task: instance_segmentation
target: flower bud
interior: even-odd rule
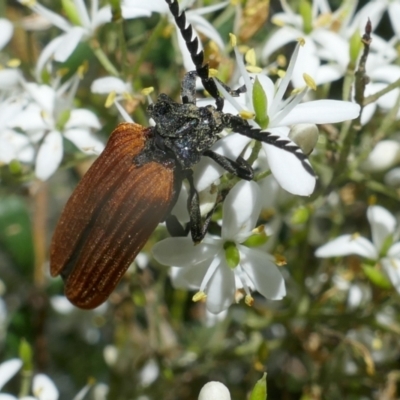
[[[384,179],[385,184],[392,187],[399,188],[400,186],[400,167],[398,167],[391,170],[385,174]]]
[[[198,400],[231,400],[230,392],[229,391],[227,387],[223,384],[219,382],[213,381],[211,381],[204,385],[199,394]]]
[[[293,142],[299,146],[305,155],[309,155],[313,150],[318,140],[319,132],[317,126],[314,124],[297,124],[292,127],[289,133],[289,137]]]
[[[378,172],[386,170],[398,163],[400,160],[400,145],[397,141],[391,140],[381,140],[375,147],[369,155],[362,165],[362,170],[369,172]]]

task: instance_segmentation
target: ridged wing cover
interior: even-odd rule
[[[125,123],[119,125],[113,132],[104,151],[87,172],[69,199],[62,214],[53,236],[50,253],[51,275],[56,276],[61,274],[65,282],[65,294],[72,303],[79,307],[87,309],[94,308],[106,300],[158,224],[166,217],[176,200],[177,180],[174,165],[166,166],[152,161],[137,168],[133,160],[144,148],[148,129],[136,124]]]

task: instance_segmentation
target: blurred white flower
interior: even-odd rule
[[[400,23],[399,19],[400,11],[400,0],[370,0],[358,11],[357,15],[365,20],[370,17],[373,29],[377,27],[382,18],[383,15],[387,10],[389,18],[391,24],[394,32],[398,39],[400,38]]]
[[[108,96],[106,103],[112,98],[112,103],[114,104],[121,115],[124,121],[129,122],[134,122],[133,120],[122,105],[120,101],[132,98],[133,93],[131,84],[123,81],[122,79],[111,76],[108,76],[100,78],[94,80],[91,85],[91,92],[99,94],[107,94]],[[105,106],[109,106],[108,104]]]
[[[21,369],[22,365],[23,364],[21,360],[17,358],[15,358],[6,361],[0,364],[0,391],[6,383]]]
[[[266,253],[246,246],[244,242],[255,233],[254,228],[261,210],[261,203],[259,195],[259,188],[255,182],[240,181],[228,194],[223,205],[223,214],[221,238],[207,235],[201,243],[194,246],[191,237],[169,238],[156,244],[153,248],[153,255],[160,263],[181,268],[179,280],[190,288],[199,288],[199,292],[195,295],[195,299],[206,299],[207,309],[216,315],[229,307],[234,300],[236,289],[243,288],[246,294],[246,298],[251,302],[250,290],[254,288],[265,297],[271,299],[280,299],[286,295],[284,279],[274,262],[273,257]]]
[[[220,382],[215,381],[211,381],[204,385],[201,390],[199,394],[198,400],[231,400],[231,398],[229,390],[225,385]]]
[[[141,386],[145,387],[149,386],[157,379],[160,374],[160,368],[156,360],[154,359],[149,359],[142,368],[139,373],[139,381],[141,385]]]
[[[35,83],[23,83],[26,94],[30,100],[24,109],[14,116],[8,123],[9,128],[19,128],[25,132],[31,143],[39,143],[39,148],[37,152],[35,167],[35,175],[42,180],[47,180],[57,169],[63,159],[63,137],[70,141],[82,151],[91,154],[98,154],[104,149],[104,144],[92,134],[92,130],[99,130],[101,126],[96,114],[86,109],[74,109],[72,105],[79,81],[79,76],[74,76],[64,84],[56,88],[46,85],[39,85]],[[17,140],[17,134],[13,133],[13,141]]]
[[[43,374],[38,374],[34,376],[32,384],[32,391],[35,397],[39,400],[57,400],[59,396],[59,393],[57,388],[51,379],[47,375]]]
[[[370,47],[370,50],[365,68],[368,72],[369,82],[366,86],[364,96],[369,96],[375,94],[400,78],[400,68],[396,63],[398,55],[394,45],[396,42],[392,40],[388,42],[374,34]],[[360,122],[364,125],[370,121],[378,107],[387,113],[395,107],[400,90],[397,88],[382,96],[377,100],[366,105],[363,109]],[[396,119],[400,118],[399,112]]]
[[[349,50],[349,37],[353,32],[349,36],[348,25],[358,3],[354,1],[343,1],[341,5],[333,14],[327,1],[313,0],[310,16],[297,14],[286,1],[281,0],[283,12],[275,14],[272,18],[272,22],[281,27],[269,38],[262,52],[262,57],[266,59],[277,50],[289,43],[297,41],[299,37],[305,38],[305,44],[299,55],[298,64],[292,76],[292,80],[295,87],[301,87],[303,83],[303,74],[306,73],[313,77],[317,85],[337,80],[345,74],[350,59]]]
[[[371,172],[379,172],[384,171],[392,167],[400,162],[400,143],[396,141],[392,140],[383,140],[377,143],[361,166],[364,171]]]
[[[400,167],[396,167],[398,168],[394,168],[385,174],[384,179],[384,183],[387,185],[394,187],[400,187]]]
[[[225,7],[229,4],[229,1],[225,1],[215,5],[194,9],[189,9],[195,0],[184,0],[179,2],[179,6],[181,10],[185,10],[187,23],[191,24],[194,30],[194,35],[198,36],[197,32],[202,34],[217,44],[220,49],[224,49],[224,43],[220,35],[217,31],[202,15],[213,12]],[[124,0],[123,4],[128,9],[131,7],[143,7],[151,12],[156,12],[165,15],[172,21],[173,19],[168,6],[165,0],[146,0],[146,3],[142,0]],[[185,42],[181,34],[177,32],[177,36],[180,52],[183,58],[183,63],[187,71],[195,70],[195,68]],[[199,40],[199,46],[201,49],[201,40]]]
[[[400,293],[400,241],[395,242],[399,237],[399,230],[396,231],[396,219],[389,211],[380,206],[369,206],[367,213],[367,217],[371,227],[372,241],[356,234],[352,235],[348,234],[340,236],[317,249],[314,255],[323,258],[343,256],[355,254],[368,259],[373,260],[380,264],[390,280],[395,289]]]
[[[0,33],[1,31],[0,40],[0,50],[2,50],[7,44],[10,40],[13,34],[13,26],[11,22],[8,19],[4,18],[0,18]]]
[[[40,4],[35,0],[17,0],[22,4],[28,7],[37,14],[44,18],[64,32],[64,33],[50,41],[43,50],[38,60],[36,67],[36,76],[39,78],[44,67],[50,59],[60,62],[65,62],[73,52],[81,41],[85,41],[94,36],[98,27],[106,23],[111,21],[112,15],[110,6],[99,8],[99,0],[91,0],[90,10],[88,10],[84,0],[73,0],[63,9],[69,20],[56,13]],[[124,17],[130,18],[134,18],[151,15],[150,13],[142,7],[132,8],[125,14],[125,8],[122,6],[122,13]]]
[[[21,113],[21,112],[27,104],[28,100],[26,95],[20,93],[17,95],[11,96],[0,102],[0,164],[8,164],[13,160],[17,160],[26,163],[31,163],[34,158],[34,147],[30,138],[26,135],[18,131],[11,126],[14,118]]]

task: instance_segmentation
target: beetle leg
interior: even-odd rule
[[[189,189],[188,206],[188,210],[190,218],[190,229],[193,242],[197,244],[201,242],[205,236],[214,211],[214,208],[208,213],[203,222],[201,217],[199,197],[198,193],[194,185],[193,178],[193,174],[190,169],[186,177],[189,183]]]
[[[240,97],[238,96],[242,93],[245,93],[246,91],[247,90],[245,85],[243,85],[238,88],[233,90],[229,86],[224,83],[219,79],[215,77],[214,76],[215,81],[216,79],[220,85],[224,87],[225,90],[233,97]]]
[[[227,171],[245,180],[252,180],[254,176],[254,172],[252,168],[243,158],[239,156],[236,161],[234,161],[226,157],[212,151],[208,150],[202,154],[209,157],[222,167]]]
[[[188,233],[188,229],[184,228],[178,220],[176,216],[172,214],[167,217],[165,221],[167,229],[169,233],[172,237],[186,237]]]

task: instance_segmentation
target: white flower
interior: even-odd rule
[[[17,96],[12,96],[0,103],[0,164],[8,164],[13,160],[29,163],[33,161],[34,157],[34,148],[29,137],[19,132],[11,127],[10,124],[15,117],[23,110],[27,103],[27,98],[23,95],[19,95]]]
[[[315,253],[316,256],[324,258],[331,257],[344,256],[352,254],[356,254],[368,259],[373,260],[380,264],[383,268],[396,290],[400,293],[400,241],[393,243],[398,237],[398,232],[395,232],[396,225],[396,221],[393,215],[387,210],[380,206],[369,206],[367,213],[367,217],[371,226],[372,242],[365,238],[356,234],[352,235],[348,234],[339,237],[318,248]]]
[[[387,11],[389,16],[390,21],[395,34],[400,39],[400,23],[399,19],[400,11],[400,0],[373,0],[366,3],[364,7],[360,9],[358,13],[357,12],[358,17],[356,20],[357,22],[360,17],[365,20],[370,17],[373,29],[377,27],[385,11]]]
[[[187,23],[192,25],[195,35],[198,36],[197,31],[215,42],[220,49],[224,49],[224,44],[220,35],[217,31],[202,15],[208,13],[213,12],[222,8],[229,4],[228,0],[212,6],[204,7],[193,10],[187,9],[193,4],[194,0],[184,0],[179,2],[180,9],[185,10],[186,16]],[[152,12],[156,12],[165,15],[171,20],[173,19],[167,4],[165,0],[146,0],[146,3],[142,0],[124,0],[124,4],[127,9],[130,7],[143,7]],[[183,63],[187,71],[193,71],[195,68],[185,42],[180,32],[177,32],[178,43],[183,59]],[[199,45],[201,48],[201,42],[199,39]]]
[[[91,85],[91,92],[99,94],[107,94],[108,96],[106,103],[107,103],[109,98],[113,95],[112,102],[114,104],[121,115],[124,121],[133,122],[131,117],[124,108],[121,103],[122,100],[132,98],[133,93],[131,84],[125,82],[119,78],[111,76],[108,76],[100,78],[94,80]]]
[[[199,394],[198,400],[231,400],[231,398],[229,390],[225,385],[220,382],[215,381],[211,381],[211,382],[206,383],[202,388]]]
[[[4,362],[0,364],[0,391],[6,383],[20,370],[22,366],[22,361],[19,359],[15,358]]]
[[[261,203],[259,195],[259,188],[255,182],[240,181],[228,194],[223,205],[223,216],[221,238],[207,235],[200,244],[194,245],[190,237],[168,238],[156,244],[153,248],[153,254],[157,261],[166,265],[180,267],[182,272],[180,278],[185,281],[187,287],[196,287],[200,289],[195,298],[206,298],[206,306],[209,311],[216,314],[228,308],[234,300],[236,289],[243,288],[247,295],[247,299],[251,302],[250,288],[254,287],[258,291],[265,297],[271,299],[281,299],[285,294],[285,286],[283,278],[275,264],[272,256],[259,250],[247,247],[243,243],[251,236],[261,210]]]
[[[59,393],[57,388],[51,379],[47,375],[43,374],[38,374],[34,376],[32,384],[32,391],[35,397],[39,400],[57,400],[59,396]]]
[[[392,44],[396,43],[393,40],[388,42],[374,34],[372,41],[366,65],[366,69],[368,72],[369,82],[365,89],[364,97],[375,94],[400,78],[400,67],[396,64],[397,56],[397,51]],[[365,106],[362,111],[361,122],[364,125],[370,121],[378,107],[389,113],[396,105],[397,99],[400,93],[400,90],[397,88],[382,96],[377,100]],[[396,117],[400,119],[400,112]]]
[[[62,62],[66,61],[73,52],[79,43],[93,37],[98,27],[106,23],[111,21],[112,15],[110,6],[99,8],[99,0],[91,0],[90,11],[87,9],[84,0],[72,0],[68,9],[63,9],[71,21],[69,21],[63,17],[38,3],[34,0],[17,0],[22,4],[26,5],[36,13],[45,18],[55,26],[65,32],[51,41],[43,50],[38,60],[36,68],[36,76],[40,77],[42,70],[48,61],[53,57],[55,61]],[[130,9],[126,16],[128,18],[134,18],[143,16],[147,16],[151,13],[141,7],[141,8]],[[124,17],[124,8],[122,8],[122,13]]]
[[[377,143],[361,166],[364,171],[371,172],[380,172],[388,169],[392,167],[400,162],[400,143],[394,140],[383,140]]]
[[[265,60],[278,49],[291,42],[297,41],[299,37],[304,37],[306,44],[299,55],[298,64],[293,74],[292,79],[295,87],[301,87],[303,74],[306,73],[313,77],[317,85],[337,80],[345,74],[349,60],[349,46],[347,26],[358,2],[343,2],[341,7],[332,13],[327,2],[319,0],[313,0],[311,12],[309,16],[296,14],[285,1],[281,1],[284,12],[275,14],[271,21],[281,27],[268,40],[261,55]],[[339,32],[331,31],[332,26],[341,28]],[[304,21],[308,19],[312,22],[310,26]]]
[[[84,152],[98,154],[103,150],[104,146],[102,142],[93,136],[92,129],[100,129],[100,122],[94,113],[85,109],[72,109],[72,102],[80,79],[76,76],[56,89],[50,86],[24,82],[24,87],[31,100],[25,109],[15,116],[9,124],[11,128],[20,128],[29,136],[31,141],[40,143],[36,159],[35,172],[37,177],[42,180],[47,180],[56,170],[60,164],[63,156],[63,136]]]
[[[11,22],[8,19],[4,18],[0,18],[0,33],[1,31],[0,40],[0,50],[2,50],[9,41],[11,38],[13,34],[13,26]]]
[[[355,118],[359,115],[360,106],[351,102],[332,100],[318,100],[301,103],[306,93],[306,88],[294,92],[287,99],[283,99],[288,88],[300,49],[300,44],[298,44],[293,54],[285,76],[274,85],[271,79],[263,74],[248,75],[241,56],[236,49],[237,61],[240,72],[246,87],[246,93],[242,94],[238,99],[233,97],[217,82],[219,89],[226,99],[224,112],[234,113],[247,111],[255,115],[255,106],[253,102],[253,92],[256,77],[264,92],[266,100],[266,126],[262,127],[272,134],[291,142],[288,136],[291,126],[299,124],[314,124],[335,123]],[[272,173],[282,188],[293,194],[307,196],[313,192],[315,185],[315,177],[306,170],[300,160],[292,153],[267,143],[262,143],[262,147],[267,157],[269,166]],[[216,143],[211,149],[232,159],[236,159],[251,139],[238,134],[231,134]],[[203,162],[195,174],[196,186],[200,191],[212,183],[222,174],[222,169],[209,162],[207,167]],[[256,127],[261,127],[255,121],[249,120],[250,124]]]

